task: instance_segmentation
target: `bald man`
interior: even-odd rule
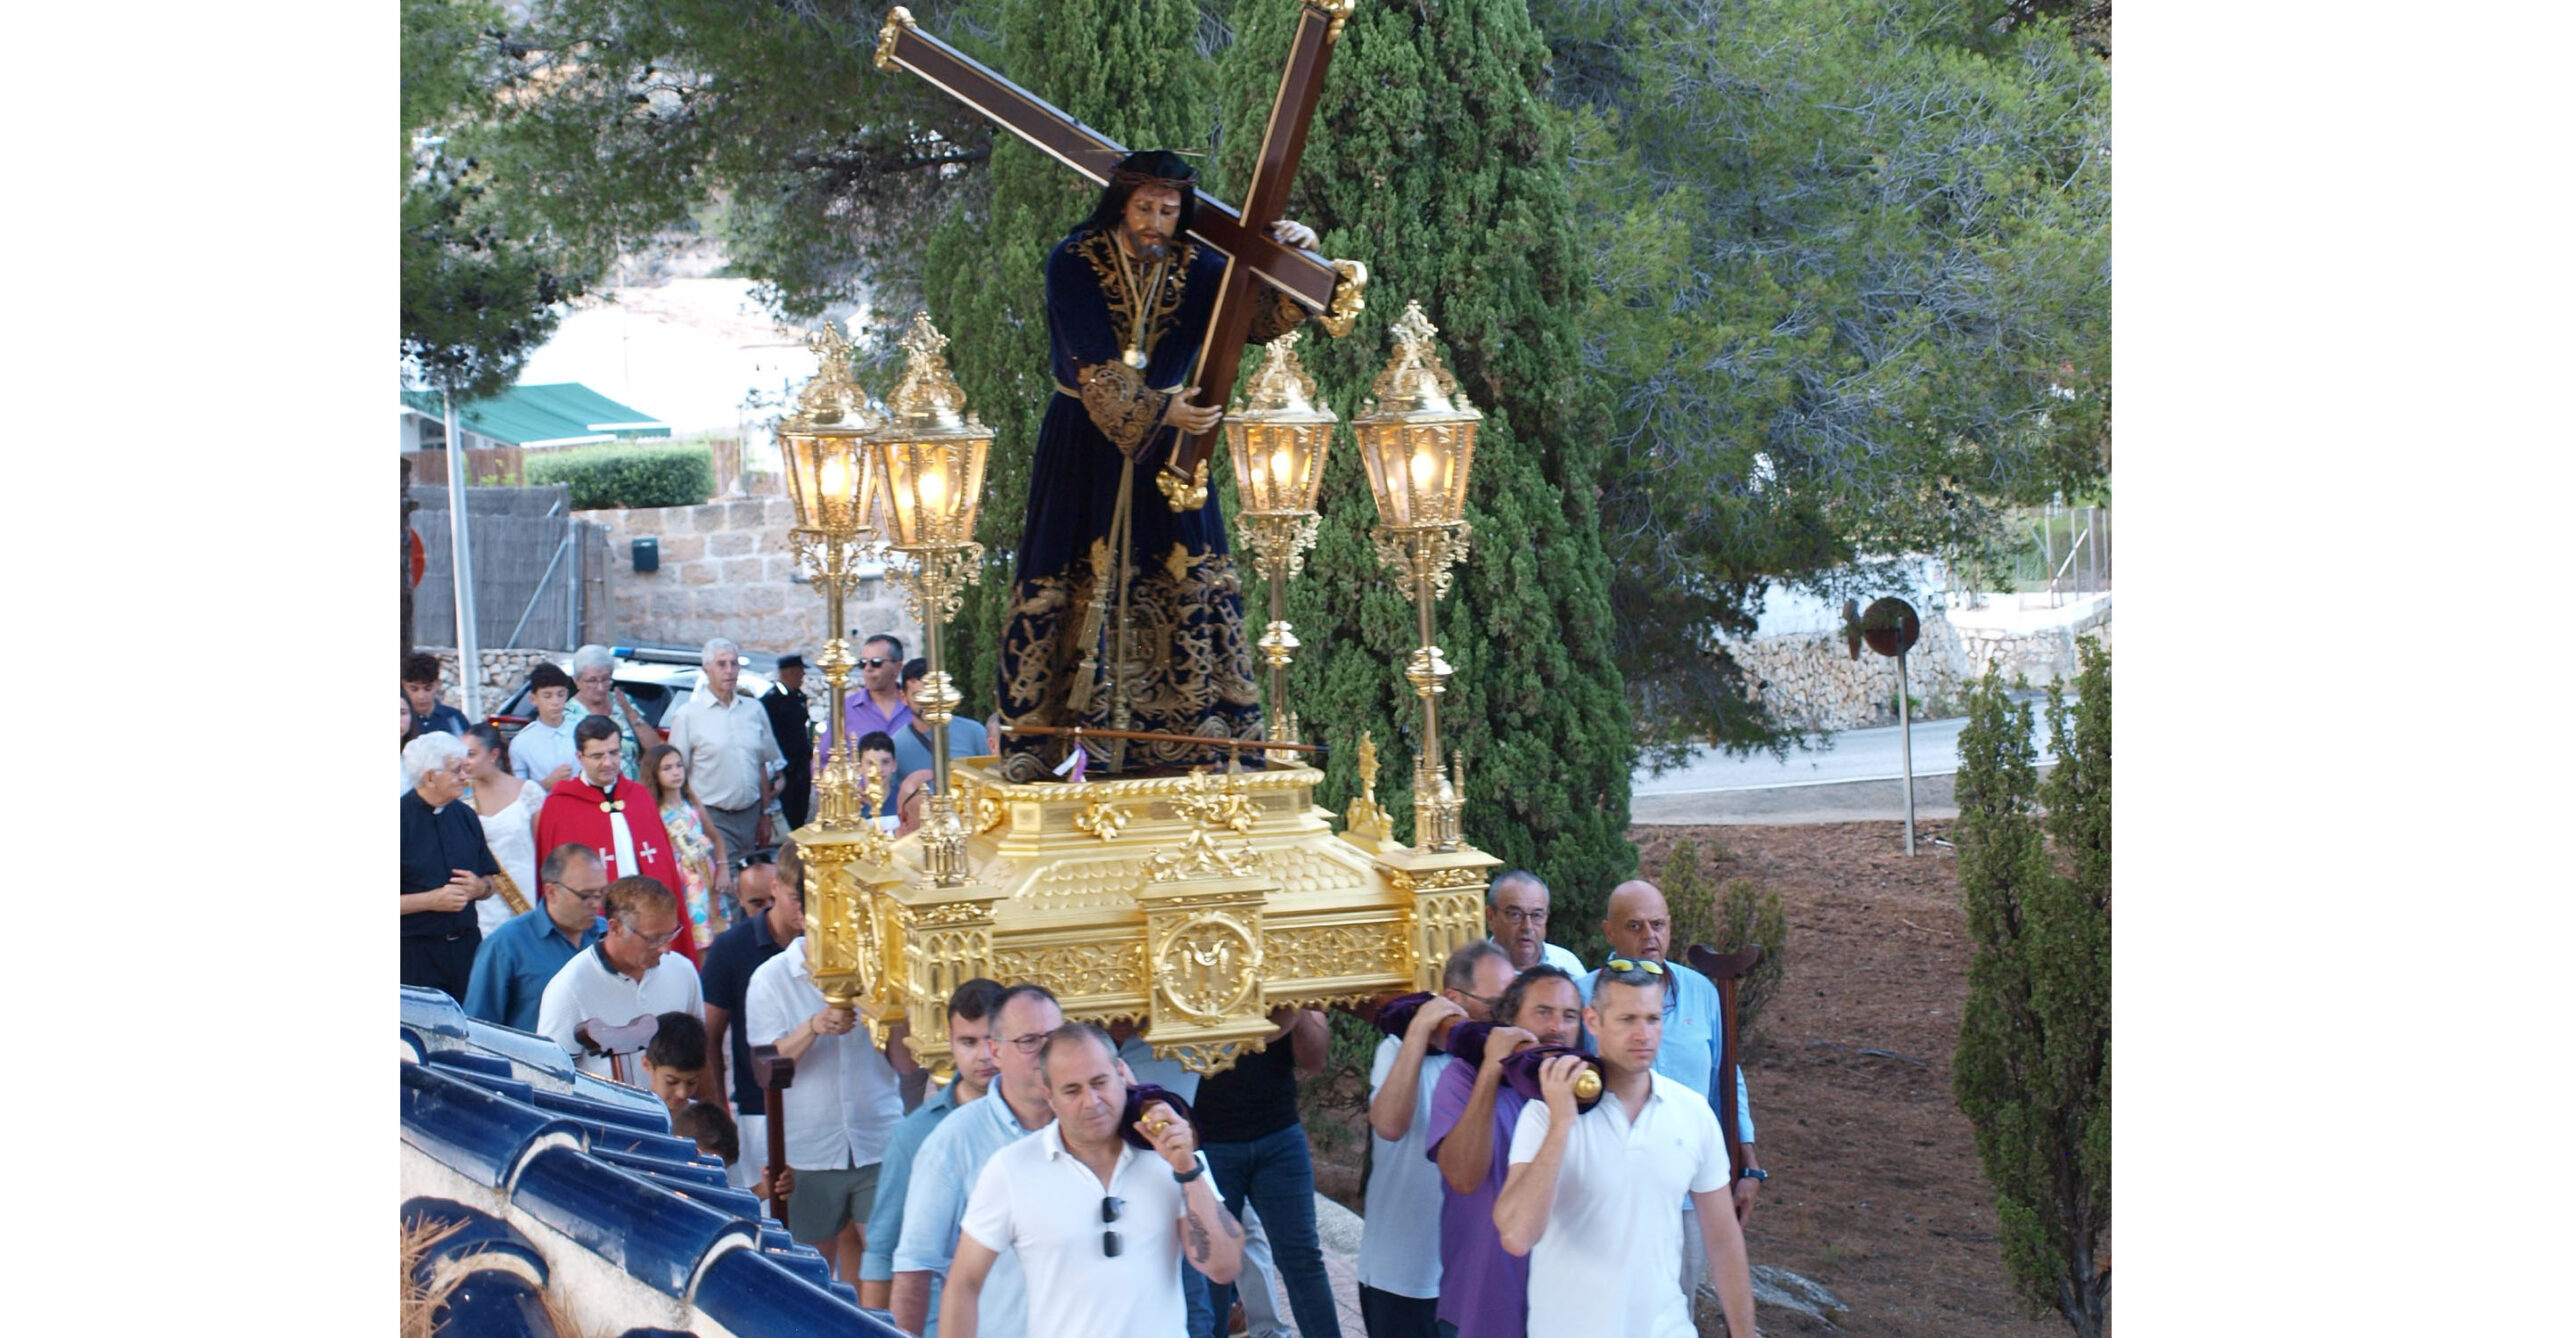
[[[1681,962],[1667,960],[1671,929],[1666,899],[1658,887],[1640,879],[1617,884],[1609,898],[1603,930],[1613,960],[1658,965],[1666,981],[1661,1039],[1653,1070],[1706,1097],[1719,1122],[1734,1122],[1740,1141],[1740,1166],[1733,1171],[1732,1198],[1739,1221],[1746,1224],[1765,1174],[1758,1161],[1747,1084],[1736,1067],[1737,1118],[1722,1109],[1715,1079],[1724,1044],[1721,1007],[1714,983]],[[1698,1231],[1687,1230],[1681,1271],[1683,1295],[1694,1295],[1706,1276],[1707,1266]],[[1587,1008],[1599,968],[1581,975],[1576,983]]]

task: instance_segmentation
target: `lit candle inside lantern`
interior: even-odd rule
[[[819,480],[821,497],[827,502],[841,505],[847,501],[847,465],[842,455],[831,455],[821,467]]]
[[[1295,500],[1291,495],[1297,482],[1293,453],[1284,442],[1278,446],[1272,458],[1271,469],[1275,499],[1284,505]]]
[[[918,478],[917,493],[921,510],[928,514],[938,514],[942,510],[947,487],[941,471],[937,468],[924,471]]]
[[[1426,447],[1417,447],[1411,458],[1413,493],[1417,508],[1424,499],[1433,496],[1439,464],[1433,453]]]

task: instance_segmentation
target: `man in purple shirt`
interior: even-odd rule
[[[1426,1148],[1446,1183],[1440,1210],[1441,1285],[1436,1315],[1444,1330],[1465,1338],[1525,1338],[1527,1309],[1528,1259],[1504,1251],[1492,1215],[1509,1170],[1507,1155],[1517,1118],[1529,1101],[1504,1082],[1500,1061],[1519,1047],[1535,1043],[1577,1047],[1581,1033],[1582,1002],[1574,976],[1555,966],[1540,964],[1520,973],[1496,1000],[1481,1069],[1452,1056],[1432,1096]]]
[[[846,738],[856,741],[874,730],[895,738],[913,717],[901,691],[900,675],[904,665],[903,644],[894,635],[880,634],[866,639],[857,665],[860,670],[863,691],[849,696],[845,708]]]

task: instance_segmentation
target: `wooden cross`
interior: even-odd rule
[[[1332,336],[1346,335],[1363,302],[1366,267],[1282,244],[1269,234],[1286,203],[1335,42],[1352,10],[1355,0],[1302,0],[1298,24],[1241,211],[1199,192],[1188,236],[1228,257],[1197,366],[1198,404],[1224,407],[1232,392],[1246,335],[1262,288],[1268,285],[1314,309]],[[915,74],[1086,178],[1102,185],[1129,150],[917,28],[908,9],[894,7],[881,31],[875,64]],[[1206,496],[1205,463],[1211,439],[1180,433],[1158,484],[1178,509],[1196,509]]]
[[[1689,966],[1716,984],[1721,1022],[1718,1067],[1714,1077],[1729,1168],[1737,1179],[1742,1168],[1738,1092],[1738,997],[1742,982],[1764,959],[1762,946],[1753,943],[1734,953],[1717,954],[1698,944],[1691,944],[1685,953]]]

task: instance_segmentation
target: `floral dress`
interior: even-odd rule
[[[660,809],[660,815],[674,849],[675,860],[684,881],[682,896],[693,942],[698,949],[708,949],[719,927],[714,921],[714,843],[702,818],[692,804],[681,799]]]

